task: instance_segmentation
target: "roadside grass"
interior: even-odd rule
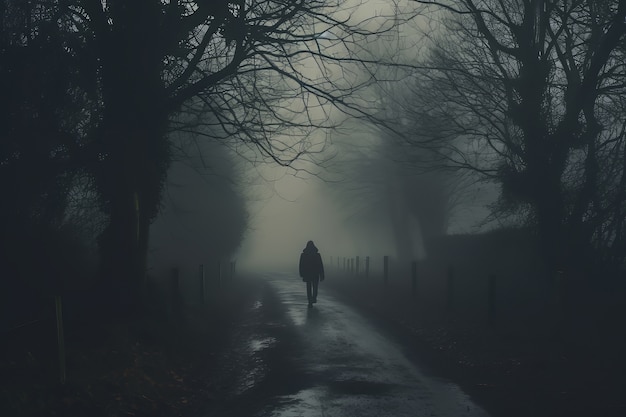
[[[67,382],[59,384],[59,364],[53,318],[3,336],[0,360],[0,416],[62,416],[66,417],[91,416],[168,416],[191,415],[194,409],[207,409],[219,385],[216,362],[220,351],[225,347],[231,325],[249,298],[249,292],[242,286],[222,289],[207,300],[206,305],[184,306],[177,317],[163,313],[165,309],[149,309],[129,320],[121,321],[96,322],[89,317],[75,317],[66,321]]]

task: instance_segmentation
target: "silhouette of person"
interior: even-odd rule
[[[320,280],[323,281],[325,277],[322,260],[317,247],[315,246],[313,241],[308,241],[306,246],[301,254],[299,264],[299,273],[303,280],[307,286],[308,307],[310,308],[317,302],[318,286]]]

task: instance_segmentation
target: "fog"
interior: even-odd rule
[[[443,234],[474,233],[487,230],[492,226],[487,220],[489,213],[487,206],[495,200],[498,191],[493,184],[475,184],[455,174],[425,174],[407,163],[397,142],[376,126],[327,109],[332,121],[341,127],[335,130],[313,132],[313,142],[323,144],[323,151],[313,159],[304,158],[288,168],[269,165],[248,167],[248,176],[259,179],[252,186],[249,182],[242,187],[249,216],[248,225],[239,249],[234,255],[239,265],[245,268],[295,271],[299,254],[309,239],[315,242],[327,264],[337,264],[337,257],[369,256],[381,259],[385,255],[408,261],[426,258],[426,240]],[[389,62],[411,61],[423,46],[420,34],[428,23],[422,19],[413,19],[410,24],[400,24],[387,36],[379,38],[358,53]],[[403,91],[403,83],[379,83],[361,92],[364,104],[375,103],[381,113],[394,111],[386,107],[384,96],[392,90]],[[387,2],[372,2],[372,9],[361,8],[350,17],[361,22],[378,15],[384,18],[371,20],[370,25],[385,24],[396,10]],[[347,45],[331,43],[326,46],[329,55],[342,56]],[[399,79],[404,75],[393,69],[380,76],[388,80]],[[328,68],[331,74],[344,77],[351,72],[334,71],[332,65]]]
[[[224,264],[230,262],[232,254],[239,245],[246,226],[246,213],[244,201],[239,191],[238,178],[238,169],[232,152],[224,146],[188,137],[178,138],[175,155],[175,160],[169,170],[160,214],[152,225],[150,232],[148,259],[148,274],[161,277],[173,268],[179,268],[183,275],[196,273],[199,264],[206,264],[209,270],[215,269],[219,261]]]
[[[0,417],[44,415],[275,416],[281,415],[436,416],[626,416],[623,376],[626,341],[626,30],[626,0],[601,2],[349,0],[301,2],[277,1],[9,1],[0,1],[0,107],[0,179],[4,186],[0,234]]]
[[[240,248],[235,256],[241,266],[252,269],[295,271],[299,254],[309,239],[315,242],[326,263],[337,264],[337,257],[369,256],[382,259],[384,255],[403,258],[422,259],[426,256],[422,228],[426,228],[441,215],[437,210],[447,210],[444,234],[474,233],[490,229],[487,206],[496,198],[496,187],[483,184],[463,184],[447,191],[453,194],[445,207],[438,208],[437,197],[443,191],[435,187],[442,179],[435,176],[407,172],[406,168],[383,152],[384,144],[377,131],[353,124],[349,132],[333,134],[332,146],[326,151],[334,157],[323,167],[310,174],[295,169],[264,167],[261,171],[267,180],[262,198],[248,200],[249,223]]]
[[[302,110],[302,118],[328,119],[328,125],[338,125],[338,129],[316,128],[306,139],[311,153],[303,156],[287,168],[272,161],[260,161],[254,150],[228,149],[201,139],[194,143],[190,138],[170,171],[163,210],[151,229],[150,267],[152,271],[176,266],[193,271],[201,263],[236,260],[238,268],[296,272],[298,257],[308,240],[314,240],[326,264],[337,264],[337,257],[368,256],[381,259],[385,255],[405,261],[423,259],[427,256],[426,241],[436,235],[480,232],[490,228],[492,224],[485,224],[489,213],[487,206],[496,199],[497,189],[491,184],[473,184],[453,174],[426,174],[411,166],[411,160],[402,161],[404,150],[381,129],[337,111],[328,104]],[[420,50],[418,39],[426,21],[416,18],[411,24],[398,25],[390,36],[378,39],[359,53],[394,61],[411,60]],[[351,18],[372,25],[387,25],[394,11],[389,2],[372,2],[373,8],[352,10]],[[375,85],[361,91],[363,104],[375,102],[382,112],[391,111],[381,99],[390,87],[389,83]],[[331,63],[324,76],[340,77],[339,84],[352,81],[344,78],[349,74],[356,79],[364,78],[361,72],[340,71],[337,64]],[[329,55],[341,56],[346,53],[346,43],[330,42],[323,45]],[[300,64],[315,79],[315,71],[322,71],[314,61],[303,60]],[[280,143],[292,143],[303,138],[287,133],[274,139]],[[386,79],[401,78],[402,74],[383,74]],[[403,89],[402,81],[390,88]]]

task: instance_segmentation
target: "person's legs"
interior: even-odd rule
[[[313,299],[312,290],[312,283],[310,279],[306,284],[307,292],[307,297],[309,304],[311,304]]]
[[[312,280],[312,294],[313,302],[314,304],[317,300],[318,289],[319,279],[316,279]]]

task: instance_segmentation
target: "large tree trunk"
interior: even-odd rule
[[[97,46],[101,65],[101,81],[103,113],[96,140],[99,154],[95,177],[103,208],[108,217],[108,224],[99,239],[100,257],[100,279],[110,299],[107,303],[114,311],[129,312],[139,305],[142,284],[145,276],[149,225],[156,215],[169,162],[169,150],[166,134],[168,117],[162,72],[164,51],[159,31],[160,6],[158,1],[142,2],[116,2],[109,3],[113,23],[107,23],[98,6],[93,7]]]
[[[539,246],[550,280],[564,265],[564,250],[563,228],[565,217],[564,200],[561,177],[563,173],[568,153],[568,146],[560,134],[553,134],[550,130],[544,109],[546,90],[549,83],[550,67],[546,62],[542,62],[533,42],[520,43],[519,51],[521,64],[519,78],[511,82],[511,86],[516,90],[520,99],[519,103],[513,94],[509,98],[509,117],[523,130],[525,149],[520,155],[524,161],[524,171],[518,176],[516,189],[512,191],[524,201],[530,204],[534,213],[539,241]],[[534,33],[529,30],[525,33],[526,39],[533,39]],[[533,26],[527,26],[528,30]]]
[[[166,174],[168,164],[167,143],[163,133],[154,124],[132,127],[122,122],[118,129],[112,129],[108,132],[116,132],[121,136],[113,138],[109,136],[105,143],[108,149],[107,159],[103,162],[97,178],[105,210],[109,217],[108,224],[99,241],[101,257],[100,277],[113,304],[122,312],[129,312],[138,306],[143,282],[145,276],[149,226],[156,214],[161,195],[161,187]],[[153,151],[160,148],[161,152]]]
[[[563,226],[563,212],[561,190],[557,187],[552,187],[548,184],[538,185],[537,198],[534,205],[539,238],[540,240],[540,249],[550,276],[563,268],[565,260]]]
[[[118,195],[111,198],[111,205],[109,223],[100,238],[100,246],[101,260],[100,277],[107,294],[112,308],[125,312],[131,311],[137,304],[140,294],[142,279],[145,273],[145,248],[148,236],[141,211],[135,203],[138,199],[132,190],[125,189],[119,191]]]
[[[139,305],[142,285],[145,275],[149,225],[157,214],[163,185],[169,164],[169,146],[166,136],[167,114],[162,111],[162,101],[155,92],[161,91],[161,86],[145,82],[146,76],[142,84],[136,80],[132,83],[113,83],[109,85],[109,98],[99,137],[100,161],[97,171],[96,180],[104,210],[108,217],[108,224],[99,241],[101,258],[100,278],[111,298],[113,309],[117,305],[122,313],[130,312]]]

